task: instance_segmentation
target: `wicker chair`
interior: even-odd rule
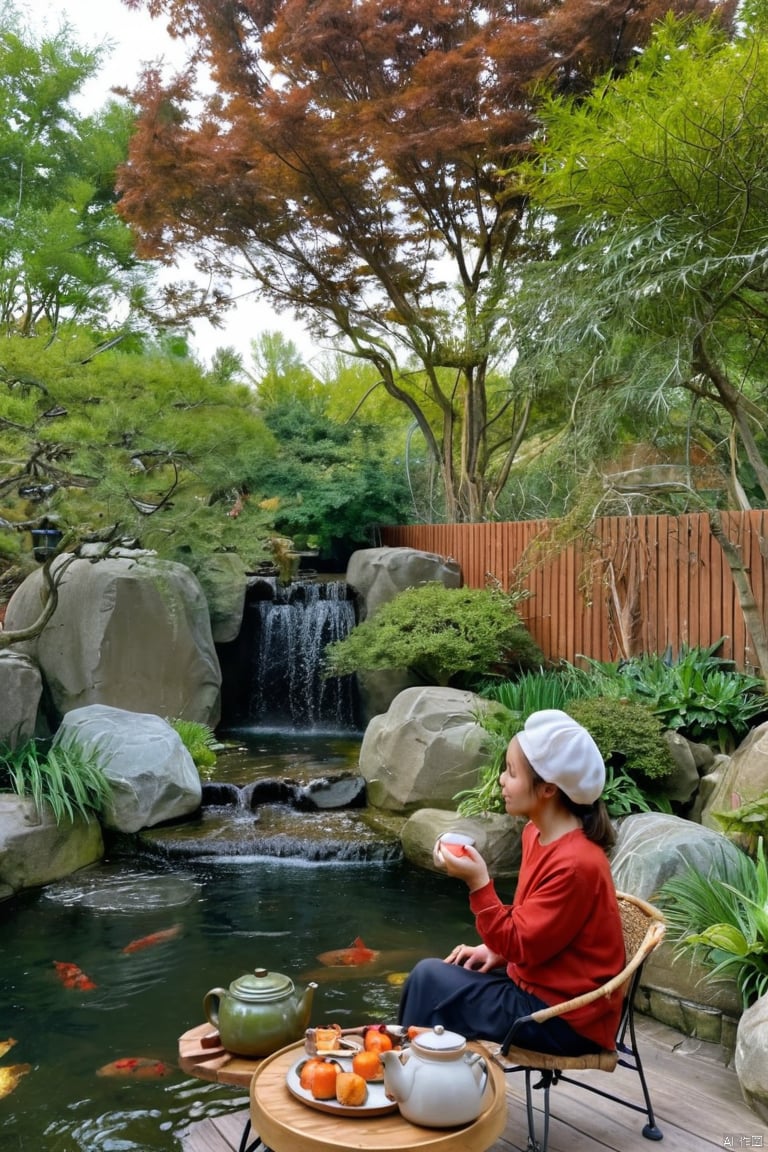
[[[527,1120],[528,1124],[528,1152],[546,1152],[549,1132],[550,1104],[549,1098],[550,1086],[564,1080],[643,1114],[648,1118],[641,1132],[649,1140],[661,1140],[664,1136],[656,1125],[648,1088],[638,1050],[634,1022],[633,1001],[644,962],[663,940],[666,924],[659,911],[641,899],[622,893],[617,893],[623,928],[626,963],[622,971],[600,987],[588,993],[516,1020],[501,1045],[489,1045],[494,1060],[506,1072],[525,1071]],[[514,1046],[515,1035],[522,1026],[534,1022],[539,1024],[611,993],[624,985],[625,989],[623,1010],[617,1032],[615,1049],[578,1056],[558,1056]],[[567,1075],[568,1071],[591,1069],[607,1072],[613,1072],[618,1064],[638,1073],[644,1104],[640,1104]],[[539,1142],[536,1135],[532,1094],[535,1089],[543,1089],[543,1139]],[[536,1084],[530,1083],[533,1071],[542,1077]]]

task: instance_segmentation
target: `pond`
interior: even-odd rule
[[[32,1067],[0,1105],[3,1152],[180,1152],[180,1137],[194,1120],[247,1106],[244,1092],[187,1078],[176,1066],[178,1035],[202,1021],[204,993],[260,966],[289,975],[302,990],[309,979],[318,979],[311,1023],[337,1022],[343,1026],[395,1020],[402,976],[423,955],[443,955],[472,928],[464,886],[401,862],[322,863],[255,855],[220,855],[180,860],[113,858],[0,906],[0,1041],[11,1037],[17,1042],[0,1060],[0,1067],[27,1063]],[[357,936],[380,954],[369,968],[330,969],[318,961],[319,953],[350,945]],[[319,745],[294,740],[288,749],[265,751],[274,770],[281,770],[281,758],[326,756]],[[55,964],[76,964],[92,987],[74,988]],[[156,1062],[146,1080],[127,1074],[139,1058]],[[122,1075],[99,1074],[109,1064]],[[161,934],[141,948],[129,946]]]

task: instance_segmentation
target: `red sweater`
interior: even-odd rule
[[[609,861],[601,848],[587,839],[581,829],[565,834],[546,846],[540,843],[537,827],[530,821],[523,830],[521,869],[512,907],[502,904],[492,882],[470,894],[470,905],[481,940],[492,950],[506,958],[509,978],[550,1006],[592,990],[614,976],[624,965],[624,947],[621,923]],[[611,996],[596,1001],[563,1017],[577,1032],[607,1049],[613,1049],[622,1005],[622,993],[620,989]]]

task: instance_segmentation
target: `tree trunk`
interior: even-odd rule
[[[764,678],[768,680],[768,638],[759,607],[756,602],[750,581],[748,569],[744,563],[740,549],[727,537],[720,514],[717,510],[709,511],[710,530],[723,551],[732,576],[747,629],[753,642],[757,665]]]

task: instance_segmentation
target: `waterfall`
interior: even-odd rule
[[[297,581],[281,587],[276,581],[260,580],[258,584],[258,598],[249,603],[242,631],[250,650],[249,668],[248,720],[262,727],[287,727],[295,730],[354,729],[359,727],[357,684],[354,676],[323,678],[321,674],[326,645],[345,637],[355,624],[355,606],[344,581],[310,582]]]

